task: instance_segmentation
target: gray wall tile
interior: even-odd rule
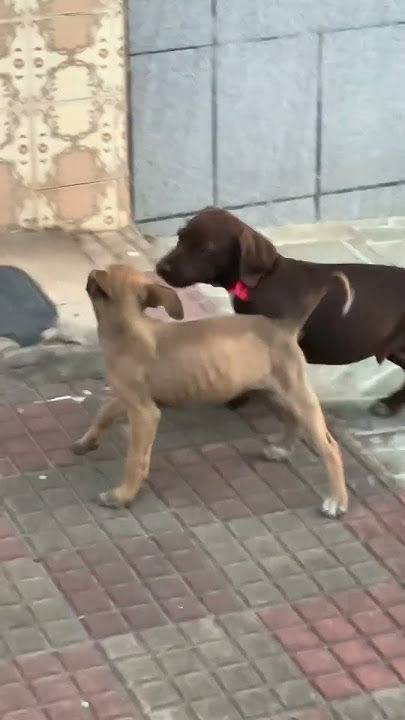
[[[368,218],[388,216],[403,216],[405,205],[405,185],[391,187],[382,187],[344,193],[321,196],[320,203],[321,219],[337,219],[346,218],[351,219]]]
[[[138,220],[180,213],[186,214],[213,202],[212,187],[211,98],[211,53],[209,48],[196,49],[132,57],[131,64],[133,89],[132,98],[134,156],[133,160],[135,188],[135,213]]]
[[[236,205],[313,193],[315,181],[316,76],[317,37],[308,35],[296,38],[239,45],[234,44],[218,47],[218,73],[217,90],[218,122],[218,182],[219,204]]]
[[[321,177],[322,190],[333,190],[388,182],[404,177],[405,159],[404,125],[405,109],[405,25],[348,31],[325,36],[323,62],[322,170]]]
[[[315,219],[314,198],[304,198],[273,203],[267,203],[264,205],[243,207],[245,208],[231,211],[243,221],[250,225],[264,227],[268,225],[283,225],[289,223],[312,223]]]
[[[317,30],[330,30],[401,21],[405,21],[405,3],[401,0],[361,0],[357,3],[351,0],[217,0],[218,38],[220,42],[270,37]]]
[[[157,235],[155,236],[175,235],[180,228],[189,220],[191,216],[185,215],[175,217],[139,223],[137,225],[138,229],[144,234]]]
[[[130,53],[180,48],[207,44],[212,41],[212,23],[211,0],[129,0]]]

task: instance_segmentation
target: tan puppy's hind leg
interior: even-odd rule
[[[80,439],[73,444],[72,451],[77,455],[83,455],[90,451],[98,448],[98,444],[99,436],[110,427],[117,418],[126,416],[126,409],[118,399],[111,397],[102,406],[92,421],[88,430]]]

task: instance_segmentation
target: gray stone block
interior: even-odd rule
[[[322,220],[335,219],[351,219],[368,218],[380,216],[396,216],[403,214],[405,205],[405,185],[398,185],[400,186],[379,187],[342,193],[326,195],[321,196],[320,201],[320,212]]]
[[[316,37],[310,35],[296,38],[220,47],[218,51],[218,102],[218,184],[219,204],[232,206],[314,193],[315,186],[316,69],[317,45]]]
[[[405,145],[403,141],[403,118],[405,111],[405,65],[403,49],[405,41],[405,26],[394,26],[347,31],[325,36],[323,59],[322,161],[321,182],[322,192],[359,186],[368,186],[402,179],[405,162]]]
[[[376,692],[374,695],[376,701],[383,710],[386,716],[387,717],[393,720],[400,720],[403,715],[405,704],[405,687]],[[352,720],[360,720],[360,717],[357,717]],[[374,716],[370,719],[374,720]]]
[[[102,641],[101,644],[105,653],[110,660],[114,660],[130,656],[145,654],[145,649],[133,635],[127,634],[117,636],[113,636]]]
[[[211,95],[211,53],[209,48],[196,49],[133,57],[131,61],[132,79],[134,88],[133,97],[135,198],[135,210],[137,219],[143,219],[168,216],[178,213],[188,214],[212,202]]]
[[[64,647],[85,641],[87,639],[87,635],[80,622],[75,619],[69,619],[60,620],[44,623],[44,630],[48,637],[53,647]]]
[[[129,27],[130,31],[129,46],[129,54],[202,45],[212,42],[212,23],[211,0],[174,0],[132,0],[129,4]]]
[[[217,13],[218,37],[220,42],[278,36],[315,30],[327,30],[394,22],[405,20],[405,7],[401,0],[389,0],[385,2],[377,2],[373,0],[364,0],[354,5],[351,0],[280,0],[217,0]]]

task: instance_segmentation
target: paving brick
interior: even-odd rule
[[[128,632],[128,624],[120,614],[112,611],[113,612],[105,612],[87,616],[83,620],[84,625],[90,636],[96,639],[100,639],[121,633]]]
[[[328,700],[334,700],[359,694],[361,691],[359,687],[347,674],[342,672],[340,673],[322,676],[315,679],[314,680],[315,685],[322,695]]]
[[[281,705],[273,694],[268,690],[264,688],[262,689],[251,689],[239,692],[234,694],[233,698],[239,709],[243,718],[255,718],[263,716],[267,717],[269,713],[276,713],[281,709]]]
[[[358,666],[353,669],[353,674],[360,684],[368,691],[374,691],[388,688],[398,686],[400,682],[397,676],[391,671],[380,661],[372,663],[368,663],[365,665]]]
[[[381,607],[389,607],[396,605],[405,600],[405,591],[398,583],[392,582],[378,584],[369,588],[368,591]]]
[[[395,627],[390,617],[379,610],[356,614],[351,617],[351,622],[364,634],[368,636],[389,631]]]
[[[6,713],[10,711],[22,709],[31,707],[35,705],[35,699],[32,693],[21,683],[14,683],[6,685],[0,687],[0,711],[2,717],[6,717]]]
[[[372,643],[383,657],[389,659],[399,657],[405,657],[405,637],[396,631],[378,635],[375,637],[371,638]]]
[[[309,677],[316,676],[326,673],[338,673],[340,669],[339,664],[334,656],[326,648],[317,648],[315,649],[303,650],[294,654],[294,659],[301,669],[304,674]]]
[[[79,621],[75,618],[71,619],[59,619],[55,621],[44,623],[43,627],[44,631],[52,646],[58,648],[62,648],[66,646],[86,640],[87,636]]]
[[[375,700],[377,704],[384,712],[385,716],[393,720],[400,720],[403,715],[403,710],[405,706],[405,687],[395,688],[376,692],[374,695]]]
[[[112,661],[130,656],[145,654],[145,649],[141,642],[132,635],[134,634],[121,634],[123,635],[114,636],[101,640],[100,644],[108,658]]]
[[[290,710],[294,710],[308,705],[317,696],[310,684],[305,680],[294,680],[283,683],[277,688],[277,694],[280,698],[283,706]]]
[[[264,608],[257,612],[258,616],[269,630],[273,631],[294,626],[295,625],[300,625],[301,623],[300,619],[296,612],[288,605],[280,605],[272,608]]]
[[[42,632],[38,629],[34,627],[26,627],[13,629],[6,633],[5,636],[6,641],[12,651],[16,655],[21,655],[26,653],[37,652],[41,651],[47,648],[48,644]]]
[[[361,694],[361,696],[334,703],[334,709],[337,714],[338,720],[364,720],[364,718],[368,718],[368,720],[382,720],[382,715],[376,703],[372,698]]]
[[[304,626],[296,626],[280,630],[275,635],[287,651],[295,651],[318,647],[321,643],[320,638]]]
[[[356,635],[356,630],[351,624],[342,618],[333,618],[321,620],[313,625],[314,630],[317,632],[324,641],[334,643],[340,641],[348,640],[354,638]]]
[[[320,620],[328,618],[337,617],[339,613],[336,607],[324,597],[318,597],[314,598],[310,598],[299,601],[294,605],[294,609],[306,620],[312,621],[315,620]]]
[[[227,720],[241,720],[242,716],[230,702],[230,701],[224,698],[208,698],[210,699],[194,702],[192,705],[193,711],[199,720],[212,720],[212,718],[227,718]],[[177,720],[178,716],[176,713],[175,718]]]
[[[335,644],[330,647],[334,653],[344,665],[348,667],[367,663],[378,660],[378,656],[368,642],[363,639],[355,639],[344,642]]]

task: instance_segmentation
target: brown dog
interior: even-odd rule
[[[323,511],[332,517],[347,510],[347,494],[339,448],[327,429],[319,403],[308,381],[304,356],[297,345],[297,335],[305,319],[336,279],[329,277],[324,286],[302,298],[302,305],[296,317],[283,322],[275,322],[259,316],[228,316],[178,323],[164,323],[144,315],[144,309],[162,305],[173,319],[183,319],[183,310],[180,300],[174,290],[154,284],[132,266],[112,265],[106,270],[91,271],[86,287],[97,317],[100,342],[106,361],[109,382],[113,396],[101,409],[87,432],[74,446],[76,452],[82,454],[97,447],[99,435],[119,416],[127,414],[130,425],[129,446],[123,483],[113,490],[98,496],[103,504],[116,507],[129,504],[133,501],[149,471],[151,452],[160,417],[160,406],[182,407],[195,403],[221,404],[242,393],[255,390],[265,391],[281,406],[288,425],[287,436],[307,433],[323,459],[329,480],[330,496],[323,502]],[[350,301],[350,288],[345,277],[339,274],[338,278]],[[271,451],[267,450],[266,456],[272,458]]]
[[[325,296],[305,324],[300,344],[309,363],[336,365],[351,363],[375,356],[380,363],[387,358],[405,370],[405,269],[389,266],[359,264],[328,264],[300,261],[282,257],[270,241],[227,211],[211,207],[200,212],[179,231],[177,246],[157,264],[157,273],[173,287],[183,287],[197,283],[208,283],[224,287],[232,293],[235,312],[247,314],[262,314],[270,318],[287,318],[296,316],[306,295],[323,286],[332,271],[341,271],[346,275],[356,296],[349,314],[342,316],[341,289],[336,286]],[[395,413],[405,401],[405,385],[392,395],[376,402],[371,409],[376,415],[385,416]]]

